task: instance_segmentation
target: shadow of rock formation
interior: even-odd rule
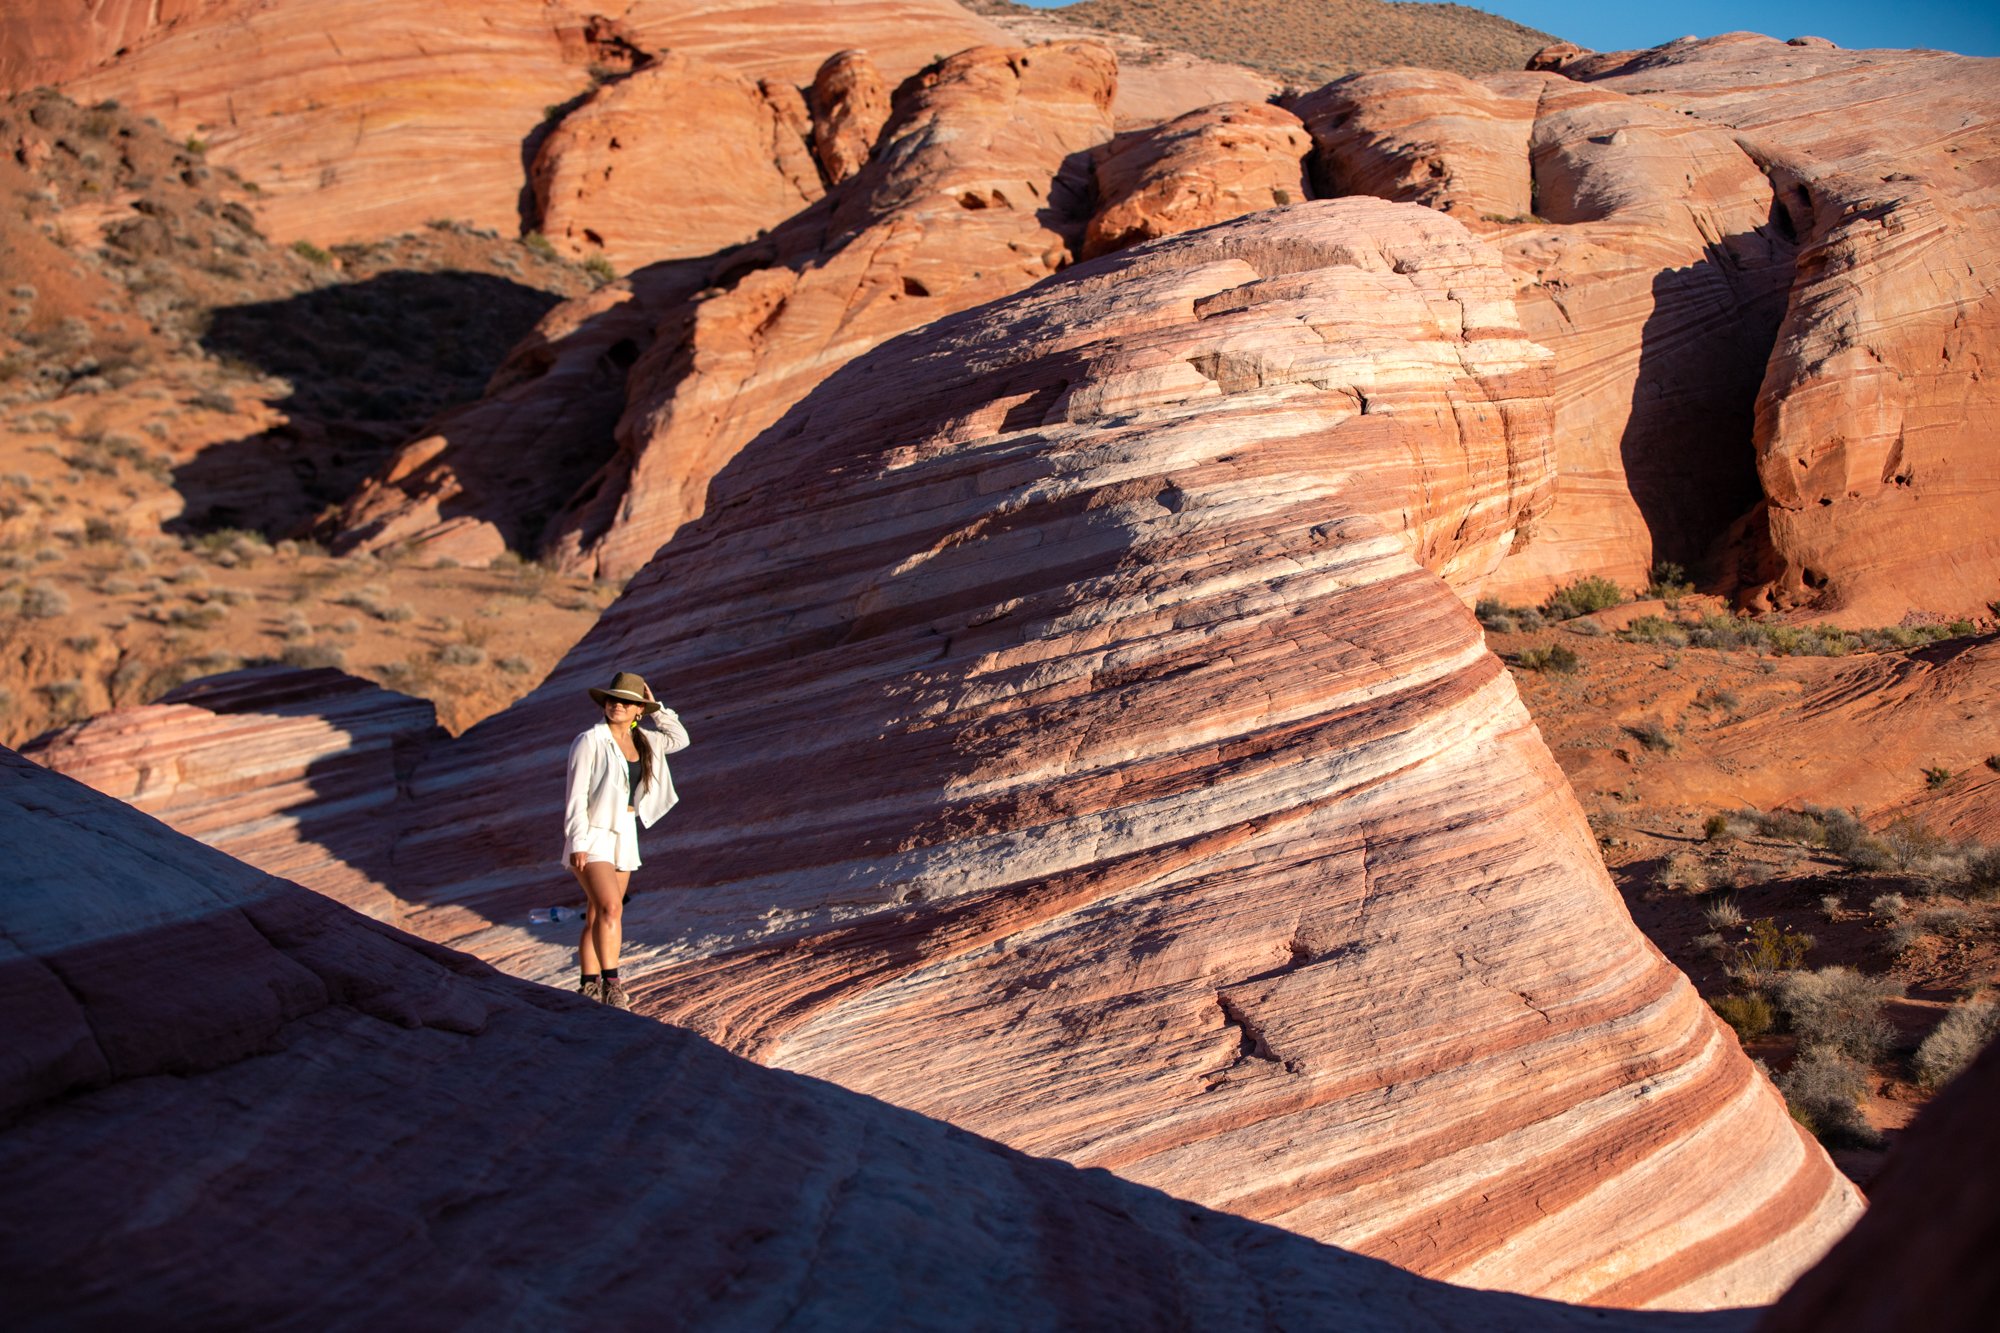
[[[273,430],[209,447],[175,470],[175,484],[187,501],[178,529],[252,528],[273,537],[292,535],[327,506],[341,501],[429,417],[452,404],[479,398],[506,355],[561,298],[533,287],[480,273],[393,271],[358,282],[330,285],[286,299],[218,308],[201,342],[208,351],[290,381],[291,392],[273,405],[290,419]]]

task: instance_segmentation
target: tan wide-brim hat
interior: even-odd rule
[[[615,699],[620,701],[639,704],[645,712],[649,713],[662,707],[658,701],[647,697],[649,691],[643,679],[634,673],[617,672],[608,688],[593,687],[588,692],[593,701],[601,706],[607,701]]]

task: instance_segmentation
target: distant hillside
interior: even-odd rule
[[[1059,9],[1033,10],[1006,0],[960,0],[972,11],[1001,18],[1030,13],[1083,27],[1135,34],[1172,49],[1245,66],[1302,86],[1317,86],[1354,70],[1396,65],[1414,65],[1474,74],[1521,69],[1531,54],[1557,37],[1459,4],[1385,3],[1381,0],[1085,0]]]

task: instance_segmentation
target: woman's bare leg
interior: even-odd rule
[[[582,871],[572,864],[571,871],[586,899],[584,921],[579,942],[579,956],[580,972],[585,976],[597,976],[601,971],[601,965],[597,953],[595,942],[596,907],[589,895],[588,884]]]
[[[623,895],[631,873],[617,871],[609,862],[590,862],[577,874],[585,890],[587,903],[586,918],[580,950],[583,971],[589,973],[619,966],[622,932]]]

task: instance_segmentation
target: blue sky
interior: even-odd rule
[[[1593,48],[1606,51],[1654,46],[1684,35],[1708,36],[1747,29],[1783,39],[1799,35],[1820,35],[1844,47],[1929,47],[1982,56],[2000,55],[2000,2],[1969,3],[1944,0],[1816,0],[1812,4],[1793,0],[1686,0],[1671,4],[1630,5],[1594,0],[1490,0],[1473,6]],[[1024,0],[1038,7],[1055,7],[1058,0]]]

